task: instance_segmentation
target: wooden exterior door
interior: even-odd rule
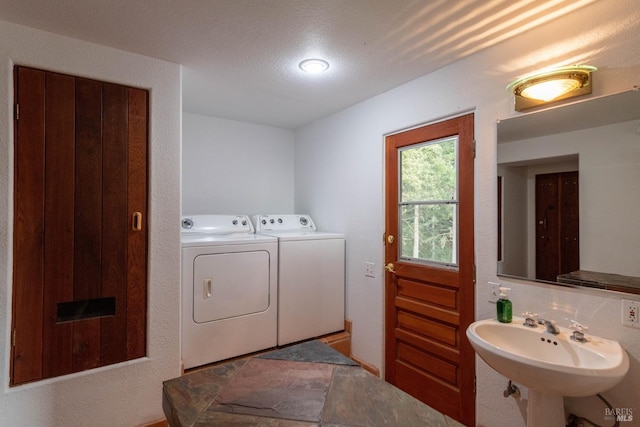
[[[12,337],[11,384],[15,385],[142,357],[146,354],[147,210],[147,150],[148,92],[143,90],[24,67],[15,67],[16,114],[15,121],[15,162]]]
[[[557,276],[579,270],[579,204],[578,171],[557,173],[536,175],[535,203],[536,217],[536,279],[557,282]]]
[[[475,425],[475,354],[466,337],[465,330],[474,320],[474,253],[473,114],[460,117],[386,137],[386,275],[385,372],[386,380],[437,410],[469,426]]]

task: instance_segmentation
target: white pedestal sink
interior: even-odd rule
[[[591,396],[609,389],[619,383],[627,373],[629,366],[628,356],[618,342],[586,334],[587,342],[578,342],[571,339],[572,331],[559,327],[560,333],[556,335],[549,333],[543,325],[532,327],[524,326],[524,319],[514,317],[512,323],[501,323],[494,319],[483,320],[472,323],[466,331],[467,336],[477,354],[492,368],[513,381],[529,388],[529,394],[527,410],[527,427],[542,427],[565,426],[563,396],[574,397]]]

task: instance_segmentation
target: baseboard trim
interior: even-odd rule
[[[380,372],[378,368],[371,364],[361,359],[360,359],[352,354],[351,359],[353,360],[357,363],[364,369],[374,375],[378,377],[380,377]]]
[[[141,424],[135,427],[169,427],[169,425],[166,419],[161,419],[159,420],[154,421],[147,423]]]

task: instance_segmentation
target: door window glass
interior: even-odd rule
[[[457,266],[458,202],[457,161],[458,135],[411,146],[399,151],[399,219],[400,233],[399,258],[405,261],[436,263]]]

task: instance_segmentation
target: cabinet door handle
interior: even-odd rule
[[[135,231],[140,231],[142,228],[142,213],[140,212],[134,212],[132,218],[132,230]]]

